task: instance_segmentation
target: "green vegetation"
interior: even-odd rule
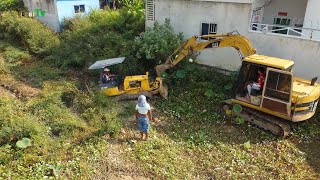
[[[239,123],[231,119],[223,117],[218,113],[221,108],[220,103],[232,93],[224,89],[224,85],[234,79],[219,73],[212,69],[204,69],[198,66],[192,71],[187,71],[186,78],[176,78],[175,72],[193,65],[176,67],[167,79],[171,88],[168,101],[162,100],[157,101],[155,106],[159,108],[159,122],[155,123],[152,133],[153,140],[149,142],[130,145],[130,153],[126,156],[134,162],[138,162],[141,171],[148,172],[160,179],[206,179],[210,178],[215,179],[285,179],[319,179],[319,162],[317,154],[319,143],[320,128],[316,121],[320,119],[319,114],[315,119],[294,125],[294,136],[284,139],[276,137],[247,123]],[[212,91],[212,96],[205,96],[208,89]],[[235,107],[237,112],[239,107]]]
[[[21,0],[1,0],[0,3],[0,12],[4,11],[13,10],[22,10],[24,8],[23,3],[23,1]]]
[[[176,48],[180,45],[183,38],[182,33],[178,35],[175,34],[170,24],[170,20],[166,18],[165,24],[161,25],[156,22],[152,28],[147,28],[145,32],[141,33],[141,35],[135,39],[134,53],[136,52],[135,56],[142,61],[143,65],[148,68],[152,68],[156,65],[165,62],[169,55],[171,55]]]
[[[6,13],[1,14],[0,29],[3,32],[0,37],[5,37],[13,39],[17,42],[20,42],[21,45],[26,48],[32,53],[37,54],[44,54],[48,52],[48,50],[59,44],[59,40],[57,36],[47,27],[41,23],[29,18],[19,17],[16,11],[4,12]]]
[[[144,19],[141,1],[137,0],[133,6],[130,1],[123,1],[125,7],[119,10],[94,11],[88,16],[65,21],[65,31],[57,35],[36,20],[16,16],[14,12],[2,13],[0,22],[0,82],[14,87],[21,91],[36,91],[37,95],[19,99],[12,92],[0,87],[0,179],[113,179],[111,175],[123,174],[132,178],[149,177],[156,179],[313,179],[319,179],[320,166],[319,145],[320,127],[318,122],[320,118],[319,111],[311,121],[292,124],[294,135],[285,139],[276,137],[245,122],[239,117],[230,118],[221,114],[220,102],[230,97],[235,76],[226,76],[213,69],[197,65],[190,62],[182,62],[168,73],[164,74],[165,81],[169,86],[169,100],[159,98],[152,103],[156,120],[151,127],[151,141],[137,141],[136,126],[134,122],[135,102],[117,102],[101,93],[97,87],[97,73],[87,71],[88,66],[96,60],[123,56],[127,58],[124,64],[112,67],[112,71],[121,76],[143,73],[166,59],[181,42],[182,35],[173,33],[168,19],[164,25],[157,24],[144,32]],[[241,107],[234,106],[233,112],[241,112]],[[227,114],[232,115],[232,109]]]
[[[134,37],[138,35],[144,29],[144,20],[142,14],[136,14],[123,9],[118,11],[94,11],[87,17],[82,18],[78,17],[72,20],[66,21],[65,24],[66,31],[62,33],[61,38],[62,40],[60,46],[52,50],[52,55],[47,58],[53,62],[57,67],[79,68],[87,69],[88,66],[97,60],[124,56],[126,59],[125,63],[119,67],[118,72],[123,73],[128,72],[135,73],[139,67],[136,60],[131,54]]]

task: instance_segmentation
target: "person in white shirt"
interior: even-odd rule
[[[153,119],[152,116],[151,108],[149,104],[148,104],[145,96],[144,95],[140,95],[138,98],[138,101],[136,105],[136,119],[140,133],[141,137],[139,138],[143,139],[143,134],[146,134],[146,138],[144,139],[148,140],[149,136],[150,121],[154,120]]]

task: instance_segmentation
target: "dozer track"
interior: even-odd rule
[[[123,100],[137,100],[137,99],[140,95],[144,95],[148,98],[151,99],[153,98],[153,94],[150,92],[140,92],[136,94],[123,94],[116,97],[116,99],[120,101]]]
[[[242,106],[242,112],[240,113],[235,113],[236,116],[241,116],[244,120],[249,122],[267,131],[271,131],[273,134],[284,137],[288,136],[291,132],[291,130],[290,125],[283,120],[274,116],[265,113],[249,108]]]

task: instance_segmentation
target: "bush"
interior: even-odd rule
[[[66,67],[83,68],[87,69],[92,63],[98,60],[118,57],[123,56],[127,57],[126,63],[132,62],[129,65],[123,64],[122,67],[118,67],[119,72],[127,69],[131,70],[135,67],[138,67],[135,61],[131,57],[129,51],[132,47],[134,37],[144,30],[144,21],[143,16],[124,10],[118,10],[116,11],[92,11],[87,17],[74,17],[76,18],[64,21],[64,26],[65,30],[61,36],[63,40],[58,48],[54,49],[51,54],[52,54],[49,58],[59,67]]]
[[[148,29],[144,32],[140,34],[140,36],[135,39],[134,48],[133,47],[136,56],[144,65],[147,69],[152,68],[158,64],[163,63],[174,51],[181,43],[183,38],[182,33],[179,33],[177,36],[174,32],[170,24],[170,20],[166,18],[165,24],[160,26],[158,22],[155,22],[153,27]]]
[[[66,73],[66,72],[59,69],[48,66],[47,62],[42,62],[38,60],[36,63],[30,64],[24,64],[20,66],[16,66],[11,68],[13,72],[14,72],[16,76],[22,79],[27,79],[29,83],[30,83],[35,87],[42,87],[42,86],[45,81],[51,80],[61,80]]]
[[[0,144],[9,143],[14,143],[18,140],[24,137],[32,138],[36,136],[44,136],[48,133],[48,128],[44,124],[38,120],[36,116],[26,111],[25,105],[18,101],[14,101],[11,99],[0,98],[0,111],[1,115],[0,122]]]
[[[169,87],[169,100],[162,100],[157,102],[160,109],[165,110],[170,116],[179,118],[183,117],[192,121],[198,121],[199,117],[204,122],[218,121],[220,116],[217,112],[221,109],[220,104],[223,100],[230,98],[231,94],[231,89],[226,90],[224,86],[231,83],[235,80],[230,76],[223,75],[212,68],[204,69],[200,67],[202,66],[191,64],[186,64],[182,63],[174,67],[174,68],[171,70],[175,72],[167,75],[166,82]],[[177,77],[176,72],[183,69],[185,69],[186,76],[182,78]],[[170,87],[175,87],[174,89],[170,89]]]
[[[59,40],[58,36],[53,33],[49,27],[47,27],[38,21],[30,18],[19,17],[17,12],[12,11],[6,12],[1,15],[0,28],[1,33],[7,33],[12,36],[25,47],[31,52],[35,54],[39,54],[44,55],[48,52],[48,50],[55,46],[59,45]]]
[[[27,61],[31,60],[31,57],[29,53],[25,51],[23,51],[17,48],[10,46],[6,48],[5,49],[3,55],[4,59],[5,57],[6,62],[11,63],[16,63],[22,61]]]
[[[0,13],[1,11],[16,10],[22,10],[24,8],[23,1],[21,0],[1,0],[0,3]]]

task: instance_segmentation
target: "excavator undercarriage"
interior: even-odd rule
[[[250,123],[255,125],[260,128],[266,131],[269,131],[276,135],[280,136],[285,137],[291,134],[291,131],[290,124],[277,117],[249,108],[245,107],[242,107],[242,111],[240,113],[234,112],[233,113],[234,116],[242,117],[244,120]],[[232,109],[232,104],[231,100],[226,100],[222,105],[222,114],[225,114],[226,109],[227,110]]]

